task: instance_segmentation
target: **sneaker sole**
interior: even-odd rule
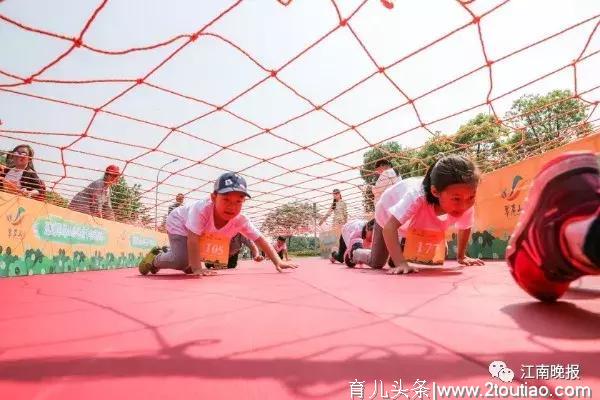
[[[571,152],[559,156],[555,158],[546,165],[544,170],[541,171],[531,180],[537,184],[531,187],[527,197],[523,205],[523,210],[507,246],[505,259],[507,259],[513,256],[517,249],[515,248],[516,242],[524,232],[527,226],[525,221],[529,221],[533,213],[537,211],[537,207],[533,208],[528,206],[528,204],[537,204],[542,192],[553,179],[567,172],[577,169],[589,168],[599,170],[598,163],[596,156],[592,153],[586,152]]]

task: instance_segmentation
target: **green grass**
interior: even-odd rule
[[[316,250],[312,249],[313,250],[303,250],[291,252],[287,253],[292,257],[311,257],[320,256],[320,250]]]

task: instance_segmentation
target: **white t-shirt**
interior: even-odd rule
[[[4,179],[11,182],[12,183],[18,188],[22,187],[20,182],[22,177],[22,175],[24,170],[14,169],[16,168],[11,168],[7,174],[6,174]]]
[[[382,227],[384,227],[390,217],[389,210],[392,207],[402,199],[405,195],[409,195],[413,199],[417,197],[418,195],[423,194],[422,185],[423,177],[412,177],[400,181],[386,189],[375,206],[375,218],[377,223]]]
[[[474,220],[474,210],[473,206],[459,217],[454,217],[448,214],[436,215],[434,205],[427,202],[425,194],[422,187],[422,177],[405,179],[390,188],[383,195],[381,200],[387,204],[393,199],[399,199],[389,208],[380,210],[378,222],[382,227],[386,224],[392,214],[402,225],[399,229],[400,236],[405,236],[407,230],[411,227],[422,229],[445,231],[454,225],[458,229],[467,229],[473,226]],[[377,207],[376,209],[376,219],[377,217]]]
[[[399,180],[401,180],[401,178],[397,176],[393,168],[388,168],[381,173],[378,178],[372,190],[374,197],[374,204],[377,204],[382,195],[387,188],[395,184]]]
[[[238,233],[253,241],[257,240],[261,235],[257,228],[241,213],[232,219],[221,229],[217,229],[214,224],[214,206],[211,200],[199,200],[197,201],[188,203],[174,209],[167,218],[166,224],[168,233],[187,237],[187,230],[199,235],[206,233],[217,233],[231,239]]]
[[[284,242],[280,245],[278,240],[276,240],[273,244],[273,246],[276,252],[278,253],[283,250],[287,251],[287,244]]]
[[[345,224],[342,228],[342,237],[347,247],[351,243],[353,239],[360,239],[362,235],[362,228],[366,225],[367,221],[360,219],[356,219],[358,220],[353,220]]]

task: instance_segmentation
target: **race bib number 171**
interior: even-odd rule
[[[404,254],[406,260],[410,262],[429,265],[444,265],[446,251],[445,232],[441,231],[437,231],[411,228],[407,233]]]

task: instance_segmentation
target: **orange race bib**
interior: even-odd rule
[[[446,249],[445,232],[440,231],[410,228],[407,233],[404,251],[404,256],[407,261],[415,263],[430,265],[444,265]]]
[[[201,235],[199,240],[200,248],[200,258],[205,262],[222,265],[228,265],[230,240],[228,237],[214,233],[206,233]]]

